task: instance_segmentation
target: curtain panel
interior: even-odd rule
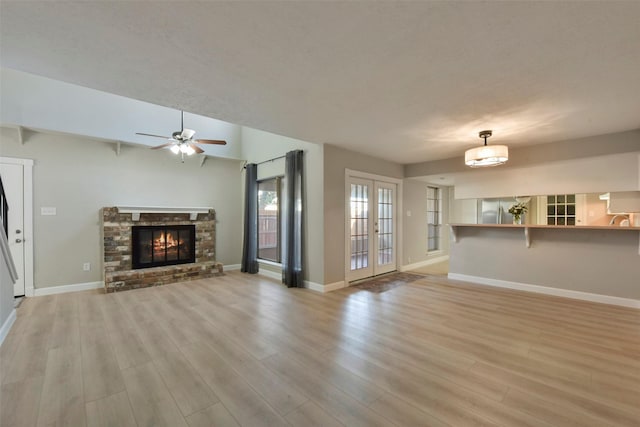
[[[304,287],[303,276],[303,223],[304,214],[303,209],[304,205],[303,182],[303,150],[296,150],[287,153],[285,161],[285,177],[284,218],[282,269],[282,282],[289,287]]]
[[[257,260],[257,224],[257,205],[258,201],[257,192],[257,164],[251,163],[246,165],[245,201],[243,251],[242,255],[241,272],[253,274],[258,273],[259,268]]]

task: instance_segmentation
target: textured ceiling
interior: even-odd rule
[[[484,129],[494,129],[493,143],[529,145],[640,128],[640,2],[143,2],[0,2],[0,65],[7,67],[313,142],[329,143],[406,164],[458,156],[466,149],[481,142],[476,133]]]

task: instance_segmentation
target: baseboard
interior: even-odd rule
[[[102,281],[95,281],[97,282],[92,282],[73,284],[68,285],[54,286],[42,288],[36,288],[34,294],[36,296],[40,296],[49,295],[72,292],[82,291],[103,288],[105,283]]]
[[[241,268],[241,264],[231,264],[227,265],[224,265],[223,267],[223,271],[229,271],[240,270]]]
[[[501,280],[454,273],[448,273],[448,279],[470,282],[476,284],[512,289],[543,294],[588,301],[634,308],[640,308],[640,300],[611,296],[557,288]]]
[[[0,328],[0,347],[9,333],[9,332],[14,323],[16,319],[16,309],[12,309],[9,315]]]
[[[399,267],[399,272],[403,272],[414,269],[450,260],[449,259],[449,255],[444,255],[428,259],[420,262],[404,265]]]
[[[329,292],[343,288],[348,287],[348,284],[344,281],[339,281],[337,282],[336,282],[324,285],[324,292]]]
[[[258,274],[277,280],[282,280],[282,273],[280,272],[276,272],[264,269],[259,269]]]
[[[304,283],[304,287],[311,290],[322,293],[326,292],[325,288],[326,287],[322,285],[315,282],[307,281],[305,279]]]
[[[329,289],[327,288],[337,284],[326,285],[322,285],[318,283],[310,281],[304,280],[304,287],[311,290],[322,293],[327,292],[331,290],[338,289],[338,287],[334,287]],[[280,281],[282,280],[282,273],[268,270],[264,269],[260,269],[258,274]],[[343,283],[342,281],[338,283]]]

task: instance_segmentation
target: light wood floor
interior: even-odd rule
[[[28,298],[19,309],[17,321],[0,350],[1,400],[1,426],[259,426],[263,425],[324,426],[587,426],[640,426],[640,311],[499,289],[455,283],[433,276],[380,294],[346,289],[324,295],[301,289],[287,289],[269,279],[232,272],[224,277],[107,295],[91,292]]]

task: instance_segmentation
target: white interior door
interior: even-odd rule
[[[19,277],[14,286],[14,296],[21,296],[25,295],[25,264],[24,209],[24,166],[20,164],[10,164],[0,163],[0,174],[9,207],[8,214],[8,241],[12,257]]]
[[[396,239],[397,229],[396,220],[397,216],[396,209],[397,188],[396,184],[353,177],[349,177],[347,185],[346,257],[347,268],[346,280],[350,282],[396,270]]]

